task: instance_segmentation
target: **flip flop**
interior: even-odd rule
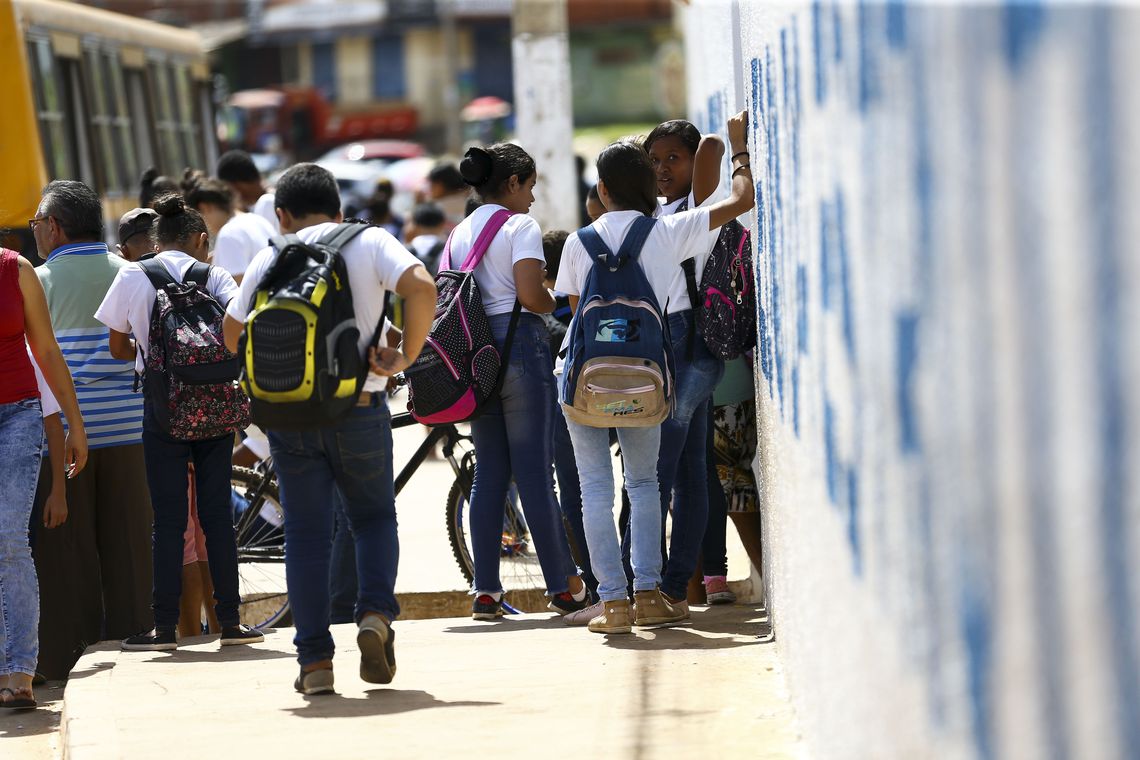
[[[37,703],[34,698],[30,689],[21,689],[15,690],[6,687],[0,689],[0,708],[9,709],[33,709],[37,707]],[[13,698],[10,699],[2,699],[5,692]],[[26,694],[29,696],[17,696],[20,694]]]

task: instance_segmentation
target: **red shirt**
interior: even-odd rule
[[[19,284],[19,262],[17,253],[6,249],[0,249],[0,404],[12,403],[29,398],[39,398],[39,393],[35,375],[26,346],[23,297]]]

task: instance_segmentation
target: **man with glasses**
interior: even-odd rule
[[[50,679],[64,678],[88,644],[107,639],[118,639],[151,627],[151,510],[141,442],[142,394],[133,391],[134,362],[114,360],[110,353],[108,329],[93,317],[118,272],[131,263],[111,251],[103,241],[103,212],[98,195],[80,181],[53,181],[44,190],[37,214],[29,223],[40,255],[47,262],[36,269],[46,292],[53,328],[73,376],[90,443],[88,466],[66,485],[70,519],[60,528],[39,534],[36,557],[41,583],[40,672]]]

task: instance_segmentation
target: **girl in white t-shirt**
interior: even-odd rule
[[[263,640],[263,634],[240,624],[238,609],[240,601],[237,560],[230,493],[232,434],[206,440],[183,441],[172,438],[157,425],[149,397],[144,407],[143,440],[147,479],[154,513],[153,534],[153,605],[155,629],[126,638],[121,645],[124,650],[151,651],[176,649],[182,579],[184,536],[188,522],[187,463],[194,464],[198,517],[209,547],[209,568],[214,588],[215,608],[222,631],[221,645],[245,644]],[[136,345],[140,359],[148,354],[151,316],[157,292],[143,268],[137,263],[120,270],[94,316],[110,329],[110,351],[118,359],[134,357]],[[201,214],[188,206],[181,195],[168,195],[153,204],[159,216],[153,229],[160,251],[150,263],[162,264],[171,277],[183,282],[194,265],[208,257],[208,232]],[[224,307],[239,292],[233,278],[220,267],[210,267],[204,289]]]
[[[521,148],[510,143],[469,149],[459,168],[465,182],[476,190],[483,204],[454,229],[449,242],[452,267],[462,262],[493,214],[504,209],[513,213],[495,236],[474,273],[497,346],[503,352],[515,308],[520,310],[504,365],[500,392],[490,400],[472,426],[477,463],[471,502],[471,529],[475,571],[473,617],[483,620],[501,617],[503,589],[499,574],[505,503],[513,476],[551,600],[551,610],[570,613],[586,606],[586,591],[570,553],[554,491],[553,470],[553,416],[555,408],[555,383],[550,371],[552,363],[546,330],[538,313],[548,313],[554,309],[553,298],[543,285],[544,257],[541,232],[536,221],[526,214],[534,200],[533,189],[537,178],[534,160]]]
[[[608,430],[578,425],[567,419],[581,482],[584,527],[593,571],[598,580],[598,604],[567,617],[570,624],[588,624],[591,631],[602,633],[629,633],[634,625],[654,625],[679,621],[688,617],[687,605],[669,600],[660,590],[662,557],[660,548],[662,519],[657,469],[663,426],[618,429],[625,469],[625,485],[631,501],[631,535],[636,619],[627,594],[627,583],[613,519],[614,489]],[[647,238],[638,261],[659,303],[667,304],[676,268],[709,233],[753,207],[754,202],[746,143],[746,115],[743,111],[729,120],[728,130],[734,156],[730,198],[717,204],[659,218]],[[612,252],[619,249],[634,221],[643,216],[652,216],[657,208],[655,174],[643,147],[631,142],[618,142],[604,150],[597,161],[599,194],[607,212],[591,225]],[[575,233],[566,241],[555,289],[569,295],[575,310],[593,262]]]

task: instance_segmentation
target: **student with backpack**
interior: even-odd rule
[[[144,400],[143,443],[147,480],[154,512],[153,535],[153,630],[125,638],[121,647],[128,651],[176,650],[182,586],[183,540],[188,518],[187,464],[194,465],[199,520],[206,537],[222,646],[263,641],[263,634],[240,624],[237,556],[230,501],[231,456],[234,431],[249,424],[248,403],[237,384],[237,358],[224,345],[222,330],[224,307],[237,292],[237,285],[225,270],[205,264],[209,251],[207,226],[199,213],[187,207],[181,195],[172,194],[156,200],[154,237],[161,251],[154,257],[121,269],[94,316],[110,329],[110,353],[118,359],[135,358],[137,370],[142,371]]]
[[[441,272],[455,266],[472,269],[496,349],[503,358],[498,383],[471,424],[477,460],[471,502],[471,527],[475,574],[472,617],[483,621],[503,616],[503,589],[499,575],[504,507],[513,475],[543,573],[552,610],[563,614],[585,607],[587,590],[572,560],[554,491],[553,466],[553,417],[555,410],[555,389],[547,331],[539,315],[554,310],[554,300],[543,284],[544,257],[540,227],[527,213],[534,200],[533,190],[537,177],[534,159],[518,146],[506,143],[468,150],[459,168],[465,182],[475,190],[483,204],[453,229],[441,262]]]
[[[342,501],[355,546],[358,589],[355,614],[361,678],[370,683],[390,683],[396,672],[393,622],[400,612],[394,591],[399,551],[393,477],[391,419],[384,390],[388,378],[417,360],[435,310],[435,286],[420,262],[385,230],[361,224],[341,224],[341,204],[335,177],[316,164],[302,163],[287,170],[276,185],[275,204],[283,236],[256,256],[241,284],[241,293],[229,305],[225,326],[227,344],[243,356],[243,385],[250,391],[253,420],[266,430],[277,473],[285,520],[287,586],[296,628],[295,642],[301,671],[293,687],[304,695],[333,692],[333,641],[330,631],[329,575],[334,495]],[[402,297],[405,317],[402,347],[377,347],[389,293]],[[318,290],[324,293],[317,304],[311,296]]]
[[[738,342],[746,332],[754,336],[754,301],[744,299],[752,294],[751,248],[746,230],[735,219],[694,242],[688,255],[674,271],[668,297],[669,325],[676,363],[677,401],[672,418],[663,425],[658,471],[662,493],[661,510],[664,518],[672,504],[673,520],[661,590],[672,601],[687,611],[687,583],[697,565],[708,518],[707,421],[713,390],[723,373],[723,359],[743,350]],[[658,194],[664,198],[654,215],[660,218],[711,203],[719,182],[724,145],[717,135],[702,135],[690,121],[671,120],[656,127],[643,142],[656,176]]]
[[[233,206],[233,193],[226,184],[216,179],[192,179],[184,183],[183,190],[187,205],[202,215],[212,240],[211,251],[213,264],[220,267],[232,275],[236,283],[240,284],[243,276],[254,256],[266,246],[270,238],[278,234],[278,230],[259,214],[236,211]]]
[[[594,572],[599,582],[599,604],[575,614],[572,623],[586,624],[597,633],[629,633],[634,625],[670,624],[687,618],[687,610],[666,598],[661,591],[661,516],[657,469],[663,423],[672,413],[676,402],[673,373],[675,337],[670,337],[664,315],[677,267],[709,233],[752,207],[754,202],[746,142],[746,112],[731,118],[727,126],[734,155],[731,197],[716,205],[656,219],[656,179],[647,155],[637,143],[619,142],[607,147],[598,158],[599,194],[608,213],[567,239],[556,288],[569,295],[575,310],[559,394],[574,447],[581,483],[585,532]],[[617,427],[624,457],[626,487],[630,497],[634,605],[631,609],[613,517],[614,493],[608,427]]]

